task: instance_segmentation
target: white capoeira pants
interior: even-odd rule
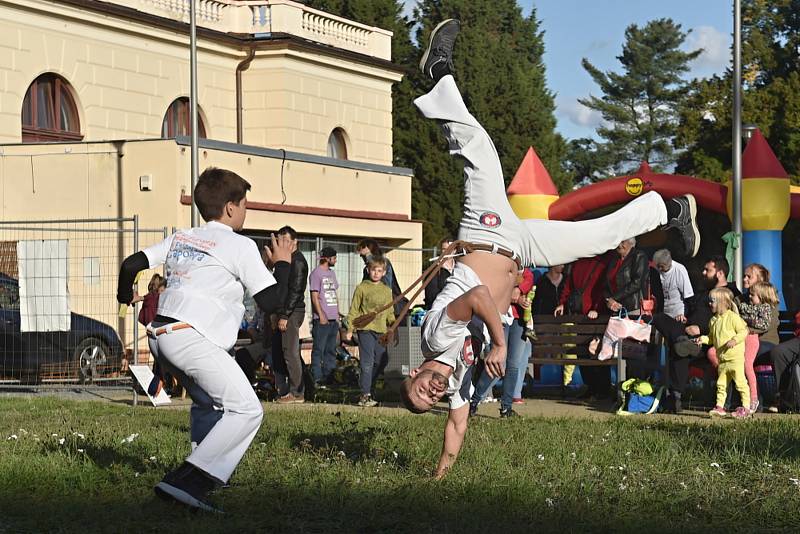
[[[533,219],[521,220],[515,215],[507,199],[501,164],[493,142],[481,125],[468,111],[452,76],[448,75],[440,79],[430,92],[415,100],[415,104],[426,118],[439,120],[450,147],[450,154],[464,158],[465,200],[464,212],[459,228],[458,239],[475,243],[493,244],[516,253],[524,266],[549,266],[569,263],[581,258],[600,255],[616,247],[620,242],[655,229],[667,223],[667,211],[663,200],[655,191],[645,194],[613,213],[596,219],[574,222]]]
[[[241,460],[260,427],[263,415],[262,407],[251,385],[235,360],[229,353],[211,342],[192,328],[177,330],[159,335],[154,338],[150,336],[152,328],[161,324],[151,324],[148,330],[150,350],[166,370],[174,374],[187,390],[193,401],[190,417],[192,441],[198,443],[186,461],[225,483]]]

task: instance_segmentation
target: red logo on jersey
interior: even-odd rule
[[[497,227],[501,225],[501,220],[500,216],[496,213],[492,212],[484,212],[480,217],[479,221],[482,226],[489,228],[493,228]]]
[[[464,362],[468,367],[475,363],[475,360],[471,336],[467,336],[465,340],[464,345],[462,351],[462,358]]]

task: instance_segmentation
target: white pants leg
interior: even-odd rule
[[[241,369],[230,354],[212,343],[193,329],[183,329],[161,335],[150,340],[151,350],[171,367],[179,372],[179,378],[199,409],[192,411],[192,425],[204,426],[203,422],[214,418],[209,412],[208,402],[213,403],[212,409],[222,414],[210,430],[203,428],[204,437],[186,460],[222,482],[227,482],[258,431],[263,416],[263,412],[260,402]]]
[[[415,104],[425,117],[441,121],[443,131],[448,141],[451,154],[464,159],[465,206],[458,234],[459,239],[473,242],[493,244],[517,253],[524,265],[546,266],[567,263],[583,257],[595,256],[616,247],[621,241],[650,231],[667,222],[666,208],[662,199],[655,193],[648,193],[613,214],[593,220],[580,222],[533,220],[520,221],[508,203],[499,157],[489,135],[467,109],[452,76],[448,75],[440,79],[430,92],[415,100]]]

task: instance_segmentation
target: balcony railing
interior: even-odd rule
[[[387,60],[391,60],[391,42],[392,32],[362,24],[311,8],[290,0],[196,0],[197,25],[225,33],[254,34],[285,33],[338,48]],[[109,3],[121,5],[154,15],[189,23],[190,0],[103,0]]]

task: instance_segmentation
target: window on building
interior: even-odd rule
[[[177,136],[191,136],[190,103],[188,97],[181,97],[172,102],[167,110],[162,123],[162,127],[161,138],[173,138]],[[198,138],[206,138],[206,130],[199,112],[198,115]]]
[[[77,108],[68,82],[59,76],[51,73],[46,73],[35,79],[28,89],[23,100],[22,117],[22,142],[57,141],[75,141],[84,138],[81,134]]]
[[[346,135],[343,129],[339,128],[335,128],[331,133],[328,140],[327,151],[327,155],[332,158],[346,160],[348,159],[346,139]]]

